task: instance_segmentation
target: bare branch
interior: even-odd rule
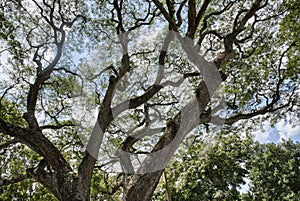
[[[176,26],[179,27],[181,26],[183,21],[182,18],[181,13],[183,8],[187,1],[188,0],[185,0],[181,2],[179,7],[176,13],[177,22]]]
[[[169,25],[172,29],[173,30],[176,32],[178,31],[178,29],[173,19],[172,18],[172,17],[163,6],[163,4],[158,0],[152,0],[157,7],[164,16],[169,23]]]
[[[41,131],[42,130],[47,129],[55,129],[53,130],[60,129],[66,127],[72,127],[76,125],[72,123],[66,123],[68,124],[63,123],[65,124],[51,125],[46,125],[40,126]]]

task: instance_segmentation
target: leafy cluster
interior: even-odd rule
[[[276,144],[272,143],[264,144],[252,140],[251,136],[242,137],[236,134],[227,134],[217,137],[215,142],[200,141],[196,145],[193,143],[186,147],[179,153],[180,157],[175,157],[170,166],[166,171],[169,186],[172,200],[191,200],[195,201],[202,200],[270,200],[298,200],[300,193],[300,189],[298,184],[300,179],[299,165],[300,143],[289,140]],[[165,184],[162,180],[156,192],[156,200],[165,200],[166,195]]]

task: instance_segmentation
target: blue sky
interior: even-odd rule
[[[270,124],[266,124],[263,126],[263,130],[255,131],[253,134],[255,139],[262,143],[274,142],[277,143],[281,141],[283,140],[281,139],[287,139],[291,138],[293,141],[297,141],[300,142],[300,125],[293,126],[283,119],[282,119],[273,127],[270,126]]]

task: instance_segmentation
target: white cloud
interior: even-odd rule
[[[293,126],[292,124],[288,123],[288,120],[283,119],[276,123],[274,127],[271,127],[269,122],[267,122],[263,125],[262,130],[259,130],[252,133],[255,140],[259,141],[261,143],[265,143],[274,142],[276,143],[281,141],[284,139],[291,139],[295,141],[300,141],[300,126]]]
[[[269,125],[271,124],[267,124],[263,126],[263,130],[260,130],[256,131],[253,133],[254,139],[262,143],[266,143],[270,142],[271,134],[272,136],[273,128]]]
[[[294,127],[290,124],[283,120],[282,120],[276,124],[276,127],[280,136],[280,139],[287,139],[292,138],[290,139],[296,138],[300,138],[300,126],[296,126]]]

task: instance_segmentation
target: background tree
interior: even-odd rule
[[[250,136],[243,140],[238,134],[226,135],[225,134],[217,137],[213,143],[202,139],[197,139],[197,143],[191,141],[188,148],[183,148],[179,156],[174,159],[171,164],[166,170],[168,174],[168,178],[172,196],[172,200],[239,200],[239,188],[245,183],[244,179],[248,174],[248,161],[252,154],[252,148],[253,142]]]
[[[251,180],[251,184],[250,191],[248,195],[251,200],[260,200],[267,199],[271,198],[275,200],[297,200],[299,197],[300,189],[298,184],[300,180],[299,163],[299,143],[294,143],[289,140],[278,144],[271,143],[267,144],[261,144],[255,143],[251,163],[251,170],[249,176]]]
[[[299,59],[298,27],[291,26],[299,20],[297,1],[280,2],[276,1],[232,1],[190,0],[161,2],[157,0],[137,2],[119,0],[71,1],[52,0],[10,1],[1,2],[1,67],[5,73],[1,76],[1,111],[0,126],[2,155],[0,184],[15,194],[4,194],[24,199],[51,199],[79,201],[94,199],[150,200],[167,163],[184,137],[193,130],[206,125],[215,133],[219,124],[227,124],[231,130],[251,127],[250,118],[254,121],[270,119],[274,122],[289,115],[295,114],[299,115],[297,101],[299,97]],[[109,167],[119,167],[121,174],[108,175]],[[92,114],[96,107],[98,111],[91,126]],[[145,33],[152,37],[139,37]],[[232,162],[234,157],[229,155],[228,160]],[[52,195],[44,194],[45,188]],[[226,92],[226,98],[218,98]],[[24,186],[15,184],[23,181]],[[25,190],[26,185],[33,189]]]
[[[183,145],[178,154],[172,161],[169,167],[166,169],[169,186],[173,200],[270,200],[297,200],[299,196],[299,161],[299,142],[294,143],[290,140],[276,144],[272,143],[262,144],[256,141],[253,141],[251,136],[240,137],[239,134],[230,134],[218,135],[215,143],[210,142],[205,139],[197,139],[197,143],[190,139],[187,148]],[[156,200],[166,200],[165,183],[161,181],[154,196]],[[243,186],[247,184],[248,187]]]

